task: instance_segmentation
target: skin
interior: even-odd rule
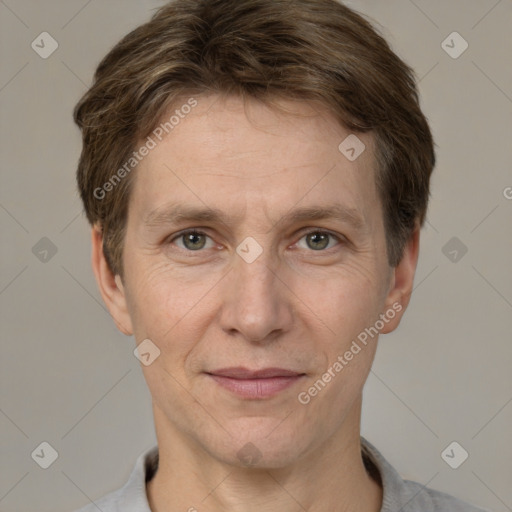
[[[357,134],[367,148],[353,163],[340,153],[337,146],[350,134],[320,105],[307,102],[279,101],[293,113],[284,113],[257,102],[214,96],[198,96],[198,105],[138,166],[130,202],[123,258],[124,278],[112,275],[103,256],[101,233],[97,225],[92,229],[93,267],[101,294],[119,330],[140,342],[148,338],[160,349],[160,356],[142,369],[151,393],[160,458],[159,470],[147,486],[148,501],[154,512],[193,510],[204,511],[380,511],[383,489],[365,471],[360,452],[360,426],[362,391],[375,354],[377,337],[371,340],[306,406],[296,398],[314,384],[362,332],[397,303],[403,308],[379,332],[385,334],[396,329],[409,302],[418,257],[419,228],[413,233],[397,268],[388,266],[382,209],[375,185],[374,143],[372,134]],[[205,371],[240,365],[253,370],[278,366],[307,374],[300,381],[273,397],[261,400],[243,399],[222,388]],[[203,220],[149,225],[145,222],[153,211],[177,203],[219,209],[227,214],[226,222]],[[362,221],[359,229],[340,219],[282,221],[284,215],[299,207],[334,205],[353,208]],[[264,251],[250,264],[235,251],[247,236],[255,239]],[[236,454],[250,442],[260,456],[250,468]],[[206,234],[187,242],[182,231],[193,227]],[[335,237],[321,237],[326,230]]]

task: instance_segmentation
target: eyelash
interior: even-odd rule
[[[312,229],[302,234],[302,235],[299,241],[311,234],[316,234],[327,235],[338,242],[338,244],[343,244],[343,239],[333,233],[329,231],[324,230],[318,229]],[[171,239],[167,240],[170,245],[172,243],[176,240],[181,239],[185,236],[190,234],[208,237],[208,238],[212,239],[208,234],[198,229],[191,229],[180,232]],[[200,249],[196,251],[191,250],[184,248],[179,247],[180,250],[190,253],[199,253],[204,251],[206,249]],[[326,249],[322,249],[317,251],[310,249],[311,252],[324,253],[328,253],[337,246]]]

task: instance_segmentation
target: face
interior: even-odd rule
[[[367,149],[352,162],[337,148],[349,134],[326,110],[304,102],[280,102],[294,113],[283,113],[254,102],[244,104],[240,98],[197,97],[197,106],[138,164],[130,203],[124,250],[124,276],[108,292],[104,283],[102,293],[119,328],[127,334],[134,334],[137,344],[151,339],[150,354],[157,347],[160,353],[143,371],[154,401],[156,427],[184,435],[196,447],[225,462],[239,464],[244,451],[256,451],[261,464],[271,467],[286,465],[315,450],[353,420],[375,352],[377,336],[360,336],[371,327],[385,333],[395,329],[405,308],[416,261],[414,250],[407,249],[403,265],[393,269],[388,266],[381,204],[375,186],[374,142],[371,135],[357,135]],[[98,264],[95,268],[98,279],[106,283]]]

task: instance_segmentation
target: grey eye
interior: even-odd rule
[[[333,241],[338,243],[339,241],[338,237],[328,232],[320,231],[312,231],[303,236],[300,241],[306,240],[306,248],[316,251],[322,251],[328,248],[332,248],[328,245]]]
[[[192,251],[198,251],[206,247],[207,241],[210,237],[204,233],[195,230],[191,231],[185,232],[177,236],[172,242],[176,241],[177,245],[181,248],[185,250]]]
[[[323,250],[328,246],[329,240],[330,235],[325,233],[314,233],[306,235],[307,244],[310,248],[314,250]]]

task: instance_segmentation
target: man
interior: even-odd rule
[[[125,512],[204,511],[470,512],[478,509],[453,497],[403,480],[375,448],[360,435],[362,390],[373,361],[378,335],[395,330],[409,302],[418,257],[420,229],[426,216],[430,176],[435,163],[432,136],[419,104],[412,72],[363,18],[334,0],[177,0],[161,8],[150,21],[127,35],[99,64],[93,85],[75,109],[75,120],[83,132],[83,149],[78,170],[78,185],[92,229],[93,269],[104,300],[119,330],[135,337],[145,379],[151,392],[158,447],[141,455],[125,487],[82,509]]]

